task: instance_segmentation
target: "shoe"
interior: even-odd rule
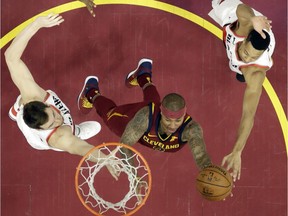
[[[80,125],[75,125],[75,136],[83,140],[86,140],[94,136],[99,133],[101,129],[101,124],[96,121],[88,121],[84,122],[79,124]]]
[[[246,78],[242,75],[237,73],[236,75],[236,79],[240,82],[246,82],[245,79]]]
[[[146,59],[144,58],[139,61],[138,66],[135,70],[129,73],[126,77],[125,81],[125,85],[129,88],[131,88],[139,85],[137,79],[140,75],[147,74],[153,75],[152,74],[152,60],[150,59]]]
[[[77,103],[78,107],[78,108],[83,114],[87,114],[92,110],[93,106],[93,104],[89,102],[86,96],[87,92],[92,89],[95,89],[96,93],[99,93],[98,81],[98,77],[94,76],[88,76],[85,80],[84,85],[81,92],[80,93],[78,97]]]

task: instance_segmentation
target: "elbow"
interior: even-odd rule
[[[73,146],[70,147],[66,150],[69,154],[74,155],[84,156],[86,154],[82,153],[81,149],[78,149]]]
[[[251,12],[249,13],[253,12],[253,10],[249,5],[242,3],[238,5],[236,10],[236,14],[238,12],[242,13],[240,12]]]
[[[13,62],[14,60],[13,56],[14,58],[13,52],[10,47],[5,51],[5,53],[4,54],[6,62],[7,62],[8,65],[9,62]]]
[[[237,7],[236,12],[236,16],[237,16],[239,21],[243,23],[241,24],[251,24],[250,22],[250,18],[254,16],[255,16],[255,15],[252,8],[250,6],[243,4],[239,4]]]

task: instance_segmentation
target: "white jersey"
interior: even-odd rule
[[[48,143],[48,141],[51,136],[57,129],[57,128],[45,130],[33,129],[27,126],[23,118],[23,104],[20,105],[19,102],[21,98],[21,96],[19,96],[16,101],[16,102],[9,112],[9,116],[14,120],[16,120],[19,128],[21,130],[27,141],[31,146],[32,147],[39,150],[49,150],[49,149],[57,151],[62,151],[62,150],[50,147]],[[48,104],[63,116],[63,125],[66,125],[71,127],[72,134],[73,132],[74,134],[74,129],[75,127],[71,116],[70,111],[57,95],[57,94],[50,90],[47,90],[47,95],[44,101],[42,101]]]
[[[237,36],[231,29],[231,28],[233,24],[226,26],[223,31],[223,41],[225,45],[228,58],[229,58],[229,66],[231,70],[240,74],[242,74],[241,69],[247,67],[251,66],[255,66],[261,68],[269,69],[272,67],[273,63],[272,56],[275,46],[275,41],[274,36],[272,32],[269,32],[270,38],[271,38],[269,46],[260,57],[256,60],[252,62],[246,63],[242,61],[239,57],[237,52],[239,44],[240,43],[245,39],[245,37]]]
[[[236,10],[238,5],[243,2],[236,0],[213,0],[212,5],[214,9],[210,11],[209,16],[215,20],[219,25],[224,26],[223,31],[223,41],[225,45],[228,59],[229,59],[229,66],[231,70],[237,73],[242,74],[241,69],[245,67],[254,66],[262,68],[266,68],[267,70],[271,68],[273,64],[272,55],[274,51],[275,45],[275,40],[273,32],[271,30],[268,32],[270,36],[270,42],[269,46],[260,57],[256,60],[252,62],[246,63],[241,60],[238,55],[237,49],[239,45],[246,37],[242,37],[237,35],[231,30],[232,26],[236,24],[237,20]],[[258,16],[263,15],[257,11],[253,9],[254,13]]]

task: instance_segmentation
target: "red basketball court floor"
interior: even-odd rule
[[[72,9],[62,13],[66,21],[58,27],[40,30],[30,42],[23,56],[35,79],[43,88],[55,90],[69,107],[76,123],[86,120],[96,120],[102,122],[94,112],[86,116],[79,113],[76,106],[76,97],[87,74],[99,76],[102,94],[110,97],[120,104],[140,101],[142,97],[140,89],[126,89],[123,82],[126,74],[136,66],[139,59],[143,57],[153,58],[153,80],[162,96],[170,92],[177,92],[183,95],[187,101],[189,114],[202,125],[207,147],[214,163],[220,164],[222,159],[232,148],[241,114],[242,99],[245,85],[236,81],[234,73],[229,70],[225,52],[221,40],[204,28],[182,16],[194,14],[216,25],[207,15],[211,8],[210,1],[172,0],[159,2],[161,8],[153,7],[153,1],[139,1],[146,6],[137,5],[137,1],[102,1],[96,10],[96,18],[92,18],[85,8]],[[263,91],[256,117],[254,127],[242,156],[242,175],[233,191],[234,197],[220,202],[210,202],[202,199],[195,188],[195,178],[198,172],[188,147],[175,154],[156,152],[137,144],[133,146],[142,153],[151,167],[153,182],[151,193],[146,203],[135,215],[144,216],[270,216],[287,216],[287,210],[287,56],[287,0],[257,1],[247,0],[246,3],[260,11],[273,20],[273,29],[277,43],[273,58],[275,63],[267,75],[269,82]],[[1,5],[1,166],[1,212],[3,216],[86,216],[91,215],[81,204],[74,189],[74,176],[80,157],[52,151],[38,151],[31,148],[26,142],[16,124],[9,119],[7,113],[19,93],[11,81],[3,54],[16,33],[10,31],[32,17],[54,7],[68,3],[63,0],[14,1],[2,0]],[[88,141],[96,146],[102,142],[119,141],[104,125],[100,134]],[[275,91],[276,95],[270,95]]]

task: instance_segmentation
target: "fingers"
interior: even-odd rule
[[[47,17],[50,19],[48,20],[52,20],[61,18],[63,17],[58,14],[50,13]]]
[[[265,30],[269,32],[270,31],[272,27],[271,24],[273,22],[266,17],[264,16],[256,16],[251,19],[253,26],[254,29],[260,34],[263,39],[266,39],[266,35],[265,34],[262,30]]]
[[[120,176],[116,173],[111,173],[113,177],[117,182],[118,180],[118,176]]]
[[[110,172],[112,173],[112,175],[117,182],[120,175],[120,173],[119,168],[118,170],[115,166],[111,168],[114,170]]]
[[[110,166],[106,168],[108,168],[108,170],[112,176],[117,182],[120,175],[120,172],[119,172],[114,168]]]
[[[92,0],[88,2],[87,1],[86,6],[90,14],[94,17],[96,16],[93,10],[95,7],[96,9],[96,4],[94,4],[93,0]]]
[[[137,186],[137,192],[136,196],[137,194],[138,206],[141,202],[142,204],[143,198],[143,194],[141,194],[141,191],[143,187],[145,192],[148,188],[147,183],[146,185],[145,181],[140,181]]]
[[[221,166],[224,166],[227,161],[227,156],[225,156],[222,161]]]
[[[221,166],[224,166],[226,162],[226,159],[224,157],[221,164]]]
[[[238,179],[236,180],[240,180],[241,172],[241,168],[238,172]]]
[[[266,38],[265,32],[264,34],[261,30],[260,34],[263,39],[267,39]]]
[[[272,28],[271,24],[272,22],[270,19],[269,21],[267,17],[264,17],[264,20],[263,20],[265,27],[264,29],[268,31],[270,31],[271,27]],[[266,38],[265,34],[261,34],[261,36],[265,39]]]
[[[238,168],[234,168],[233,171],[232,175],[234,183],[235,182],[237,181],[235,180],[240,180],[240,169]]]
[[[87,5],[87,8],[90,14],[94,17],[96,16],[94,12],[92,7],[90,6],[88,7]],[[95,8],[96,6],[97,5],[92,6]]]
[[[49,23],[50,21],[50,26],[59,25],[63,22],[64,22],[64,20],[62,16],[58,14],[55,14],[51,13],[47,16],[48,18]]]
[[[142,196],[138,195],[137,196],[137,200],[139,204],[138,205],[143,202],[141,201],[143,200]]]
[[[118,152],[120,148],[118,147],[117,147],[109,154],[114,155]]]
[[[92,11],[94,10],[90,11],[91,14],[94,18],[96,16],[94,12]]]
[[[227,168],[226,168],[228,172],[233,166],[233,163],[231,162],[230,162],[227,164]]]
[[[232,174],[233,182],[236,182],[237,178],[237,174],[233,172]]]

